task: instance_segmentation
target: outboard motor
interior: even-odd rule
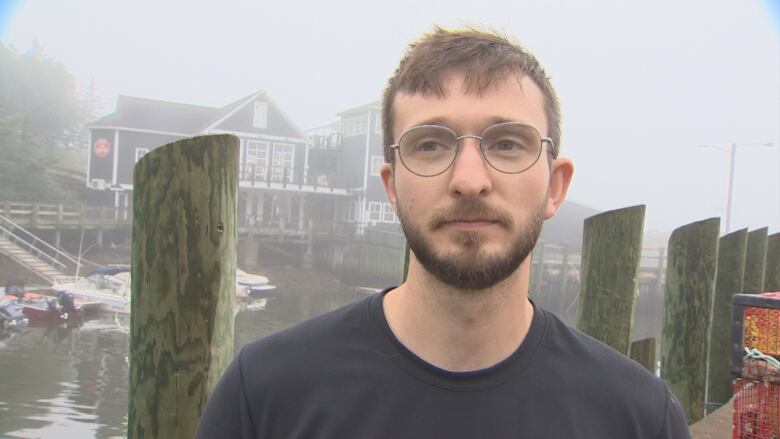
[[[19,282],[11,282],[6,285],[5,290],[5,294],[14,296],[21,300],[24,296],[24,285]]]
[[[72,293],[64,291],[60,291],[58,294],[58,302],[60,307],[63,312],[75,315],[77,312],[77,310],[74,297]]]
[[[12,301],[6,300],[2,300],[0,303],[0,331],[7,329],[15,331],[19,331],[25,328],[28,323],[28,319],[24,317],[21,308]]]

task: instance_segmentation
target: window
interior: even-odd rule
[[[360,115],[358,116],[342,119],[342,137],[346,137],[360,135],[367,133],[367,126],[368,122],[367,115]]]
[[[381,221],[382,211],[382,203],[378,202],[368,202],[368,221],[377,222]]]
[[[372,156],[371,161],[371,175],[374,176],[379,176],[380,174],[380,169],[381,165],[385,162],[382,156]]]
[[[135,153],[135,162],[137,163],[141,158],[142,157],[149,152],[149,148],[136,148]]]
[[[375,117],[375,133],[381,135],[382,133],[381,116],[378,112]]]
[[[281,181],[285,180],[285,174],[287,182],[293,182],[294,151],[295,145],[286,143],[274,143],[273,149],[272,170],[272,181]]]
[[[382,217],[382,221],[386,223],[396,223],[397,221],[396,215],[392,206],[389,202],[383,203]]]
[[[258,179],[263,180],[267,180],[268,157],[269,153],[269,143],[255,140],[246,140],[246,164],[254,167],[254,172]]]
[[[254,101],[253,126],[256,128],[267,128],[268,103],[266,102]]]

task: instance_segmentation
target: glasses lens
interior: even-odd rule
[[[488,163],[496,169],[506,173],[519,173],[529,168],[536,162],[540,155],[542,147],[541,135],[534,127],[518,123],[501,123],[488,128],[483,134],[482,146],[484,156]]]
[[[411,129],[404,133],[399,142],[399,153],[401,161],[411,172],[423,176],[431,176],[439,174],[448,168],[457,154],[457,139],[454,133],[446,128],[438,126],[420,126]]]

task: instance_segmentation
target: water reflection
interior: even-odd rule
[[[82,438],[124,438],[128,401],[128,367],[126,360],[129,345],[128,320],[115,320],[112,315],[71,325],[32,327],[25,332],[0,341],[0,437],[29,438],[75,437]],[[248,342],[364,297],[327,274],[289,268],[274,268],[263,272],[278,286],[263,310],[239,312],[236,317],[235,351]]]
[[[124,431],[123,420],[127,397],[127,366],[124,360],[127,349],[128,337],[126,331],[109,318],[72,325],[57,325],[32,328],[8,340],[0,354],[0,370],[2,374],[0,381],[0,433],[13,437],[36,438],[63,437],[122,437]]]

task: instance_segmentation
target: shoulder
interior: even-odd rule
[[[564,323],[553,314],[543,310],[546,315],[547,327],[547,334],[544,345],[548,351],[548,354],[557,355],[571,363],[569,369],[573,371],[586,369],[592,379],[613,381],[626,380],[653,387],[664,386],[659,378],[634,361],[607,345],[583,332],[569,326]]]
[[[287,419],[293,407],[298,407],[312,389],[322,388],[323,378],[341,365],[333,359],[348,356],[344,353],[359,351],[366,332],[364,326],[370,297],[296,325],[245,345],[230,364],[210,397],[200,425],[197,437],[256,437],[257,431],[274,432],[273,428],[284,424],[279,419]],[[268,434],[273,437],[287,437],[289,433]]]
[[[291,327],[245,345],[238,357],[241,369],[245,373],[246,385],[275,380],[279,376],[292,376],[291,372],[307,373],[311,367],[327,365],[328,359],[365,347],[368,329],[368,311],[369,297],[313,318]]]
[[[658,377],[631,359],[603,343],[584,333],[568,326],[550,312],[543,311],[546,315],[547,324],[545,341],[542,345],[545,367],[556,370],[561,377],[562,386],[573,387],[584,396],[590,409],[615,415],[612,422],[626,422],[625,429],[639,428],[644,432],[662,432],[671,428],[680,431],[687,431],[687,427],[679,405],[663,381]],[[664,437],[686,437],[684,436],[660,436]]]

